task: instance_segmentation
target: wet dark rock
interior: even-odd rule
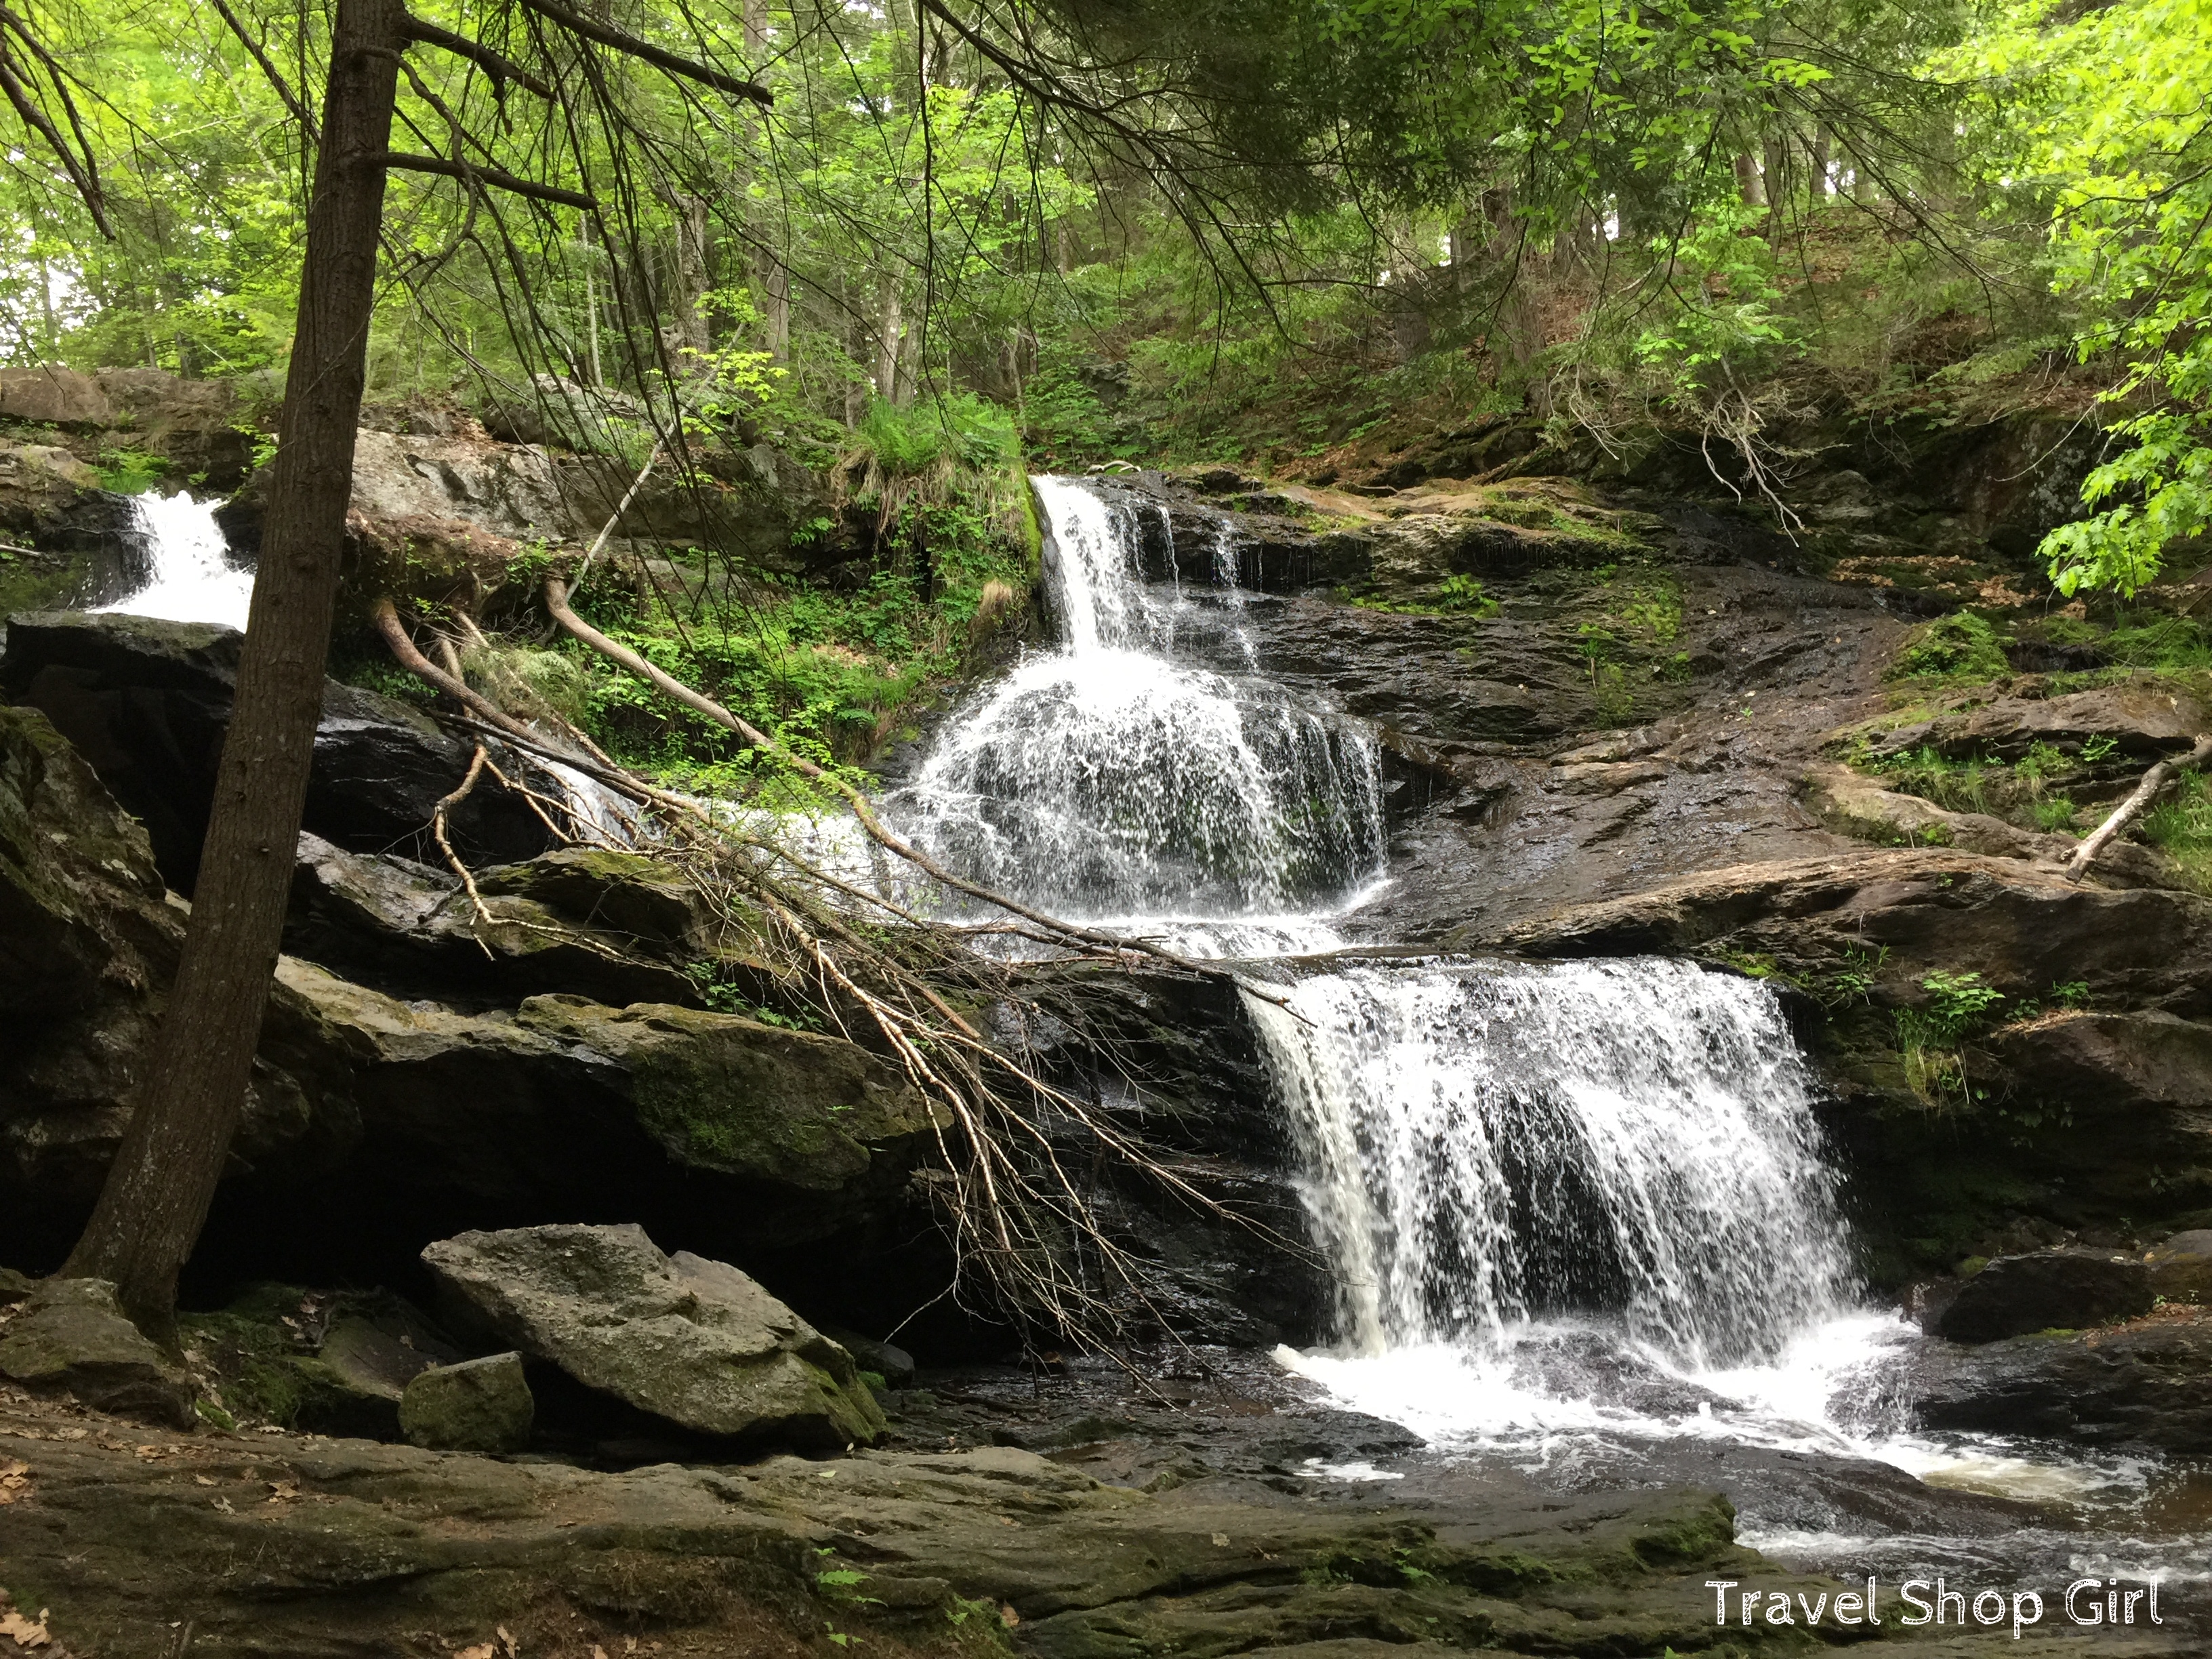
[[[13,613],[112,602],[138,584],[139,570],[133,541],[125,533],[130,511],[124,498],[106,493],[96,471],[77,455],[58,445],[0,439],[0,628]]]
[[[168,884],[188,893],[197,868],[243,635],[217,626],[70,612],[15,617],[0,663],[0,696],[40,708],[84,756],[121,804],[145,823]],[[465,775],[470,751],[416,709],[362,690],[328,682],[303,827],[341,846],[364,851],[424,852],[434,807]],[[453,809],[448,818],[457,848],[471,860],[501,862],[544,851],[549,835],[526,802],[500,789],[478,787]]]
[[[909,1387],[915,1379],[916,1365],[913,1357],[903,1349],[888,1341],[868,1338],[842,1327],[823,1326],[823,1334],[848,1351],[860,1371],[875,1373],[888,1389],[901,1389]]]
[[[113,1285],[103,1280],[79,1278],[46,1279],[0,1322],[0,1376],[36,1392],[64,1395],[98,1409],[182,1428],[193,1425],[194,1386],[180,1367],[133,1326],[118,1308]]]
[[[2084,744],[2100,739],[2137,765],[2146,765],[2166,753],[2187,750],[2207,727],[2206,710],[2195,701],[2155,687],[2123,684],[2040,700],[1999,696],[1953,714],[1889,727],[1867,736],[1868,751],[1878,756],[1905,752],[1925,746],[1949,758],[1979,757],[2017,761],[2033,744],[2045,743],[2077,755]]]
[[[1918,1419],[1929,1427],[2050,1437],[2091,1445],[2141,1445],[2191,1455],[2212,1451],[2212,1314],[2200,1309],[2170,1307],[2124,1326],[2085,1332],[2019,1336],[1961,1351],[1924,1384],[1914,1405]]]
[[[2130,1012],[2063,1011],[2005,1028],[1990,1037],[1987,1047],[2021,1097],[2036,1101],[2063,1102],[2077,1110],[2118,1114],[2157,1108],[2212,1109],[2212,1024],[2151,1009]]]
[[[1966,1280],[1933,1324],[1936,1334],[1954,1341],[1978,1344],[2052,1329],[2081,1329],[2148,1311],[2154,1298],[2148,1267],[2140,1256],[2082,1248],[2070,1248],[1994,1259]]]
[[[1012,995],[992,1009],[988,1031],[994,1042],[1024,1054],[1052,1082],[1087,1103],[1120,1132],[1170,1158],[1196,1199],[1118,1161],[1100,1165],[1091,1201],[1097,1217],[1143,1269],[1148,1315],[1189,1340],[1261,1346],[1319,1337],[1331,1302],[1321,1261],[1307,1249],[1307,1217],[1294,1186],[1295,1156],[1251,1027],[1232,984],[1185,973],[1087,964],[1027,966],[1016,976]],[[1073,1123],[1051,1123],[1061,1156],[1096,1164],[1095,1144]]]
[[[422,1257],[450,1301],[474,1322],[585,1385],[695,1434],[827,1451],[874,1441],[884,1419],[848,1355],[734,1267],[684,1252],[665,1256],[638,1226],[550,1226],[461,1236],[429,1246]]]
[[[388,854],[350,854],[304,831],[301,836],[286,944],[291,953],[365,981],[413,994],[432,991],[507,1000],[551,990],[614,1001],[694,1003],[699,999],[696,983],[668,964],[640,955],[620,936],[569,919],[531,898],[495,890],[473,902],[456,874]]]

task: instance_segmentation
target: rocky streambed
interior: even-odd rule
[[[0,1404],[0,1580],[43,1653],[749,1652],[1005,1645],[1044,1653],[1380,1653],[1386,1647],[1626,1655],[1921,1636],[1978,1652],[2002,1633],[1713,1621],[1710,1578],[1833,1596],[1810,1572],[1948,1571],[2014,1591],[2087,1572],[2198,1574],[2208,1334],[2196,1230],[2212,1219],[2212,902],[2151,848],[2128,848],[2081,884],[2056,865],[2071,839],[2014,801],[1911,793],[1899,755],[1984,766],[2058,754],[2080,804],[2109,798],[2207,723],[2185,674],[2065,679],[2080,645],[2020,615],[1990,679],[1899,676],[1926,616],[2004,581],[2039,507],[1929,470],[1880,498],[1838,474],[1815,492],[1820,534],[1792,546],[1646,478],[1472,485],[1414,476],[1356,495],[1204,473],[1119,484],[1151,583],[1192,623],[1198,659],[1270,681],[1374,732],[1389,880],[1335,921],[1350,944],[1325,969],[1431,954],[1532,964],[1683,959],[1763,985],[1804,1053],[1868,1301],[1905,1310],[1869,1421],[1744,1432],[1710,1376],[1626,1365],[1608,1338],[1523,1351],[1502,1382],[1631,1410],[1641,1425],[1480,1436],[1286,1371],[1267,1351],[1325,1347],[1340,1310],[1262,1029],[1218,981],[1046,963],[1015,971],[988,1027],[1265,1231],[1127,1172],[1101,1171],[1092,1201],[1140,1267],[1152,1322],[1116,1360],[1054,1353],[939,1300],[951,1271],[931,1188],[934,1112],[882,1054],[837,1036],[720,1011],[718,986],[757,1010],[799,1006],[733,916],[637,852],[558,848],[512,796],[471,795],[453,823],[486,905],[475,915],[422,834],[470,751],[416,708],[331,686],[279,981],[234,1161],[188,1288],[194,1368],[133,1404],[198,1426],[154,1431],[62,1401],[28,1359]],[[0,689],[0,1261],[33,1274],[59,1261],[111,1155],[179,941],[238,641],[218,629],[46,613],[10,620]],[[594,1343],[468,1297],[423,1250],[471,1236],[637,1228],[659,1265],[577,1291],[579,1323],[715,1330],[814,1402],[741,1420],[665,1391],[669,1333]],[[545,455],[427,431],[378,434],[356,527],[360,545],[445,549],[442,581],[491,584]],[[2203,1643],[2178,1589],[2160,1630],[2063,1633],[2112,1652],[2193,1653]],[[1997,1000],[1937,1045],[1905,1041],[1962,975]],[[486,1293],[530,1278],[511,1261],[476,1277]],[[18,1285],[0,1340],[39,1311]],[[1449,1372],[1462,1397],[1501,1378]]]

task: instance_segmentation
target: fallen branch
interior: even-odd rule
[[[2202,737],[2188,754],[2160,761],[2148,770],[2136,789],[2073,853],[2065,869],[2069,881],[2080,881],[2095,859],[2113,839],[2151,806],[2160,793],[2184,772],[2203,768],[2212,762],[2212,736]]]
[[[617,503],[610,517],[587,550],[578,573],[575,586],[580,588],[592,564],[653,470],[661,453],[661,446],[656,443],[641,470]]]
[[[1063,921],[957,876],[890,830],[877,816],[865,793],[775,739],[709,698],[675,679],[639,653],[606,636],[578,617],[568,604],[566,586],[558,577],[548,576],[544,586],[548,608],[558,625],[577,640],[659,688],[664,694],[743,738],[749,744],[777,755],[803,775],[827,786],[843,798],[866,833],[877,843],[945,886],[1030,921],[1068,940],[1114,952],[1136,951],[1207,977],[1236,979],[1234,974],[1218,965],[1194,960],[1146,942],[1119,937]]]

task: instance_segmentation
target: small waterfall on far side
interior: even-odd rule
[[[140,589],[99,610],[184,622],[216,623],[243,630],[246,626],[254,572],[229,562],[225,538],[215,519],[215,501],[197,501],[185,491],[167,496],[150,491],[131,498],[132,532],[140,540],[149,579]]]

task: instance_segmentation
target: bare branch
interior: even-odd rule
[[[551,100],[555,95],[548,84],[490,48],[410,15],[403,27],[410,41],[436,46],[477,64],[494,81],[495,91],[503,89],[503,83],[510,80],[543,100]]]
[[[523,179],[499,169],[480,167],[444,158],[387,151],[364,158],[371,164],[457,179],[472,185],[487,185],[532,199],[596,212],[599,205],[595,199],[582,193]]]
[[[2136,790],[2073,852],[2065,871],[2069,881],[2079,881],[2106,845],[2152,805],[2157,798],[2183,772],[2212,764],[2212,735],[2200,738],[2189,753],[2159,762],[2147,771]]]
[[[667,73],[696,81],[767,107],[773,106],[773,95],[763,87],[683,58],[576,13],[550,0],[522,0],[526,6],[567,31],[647,63]]]

